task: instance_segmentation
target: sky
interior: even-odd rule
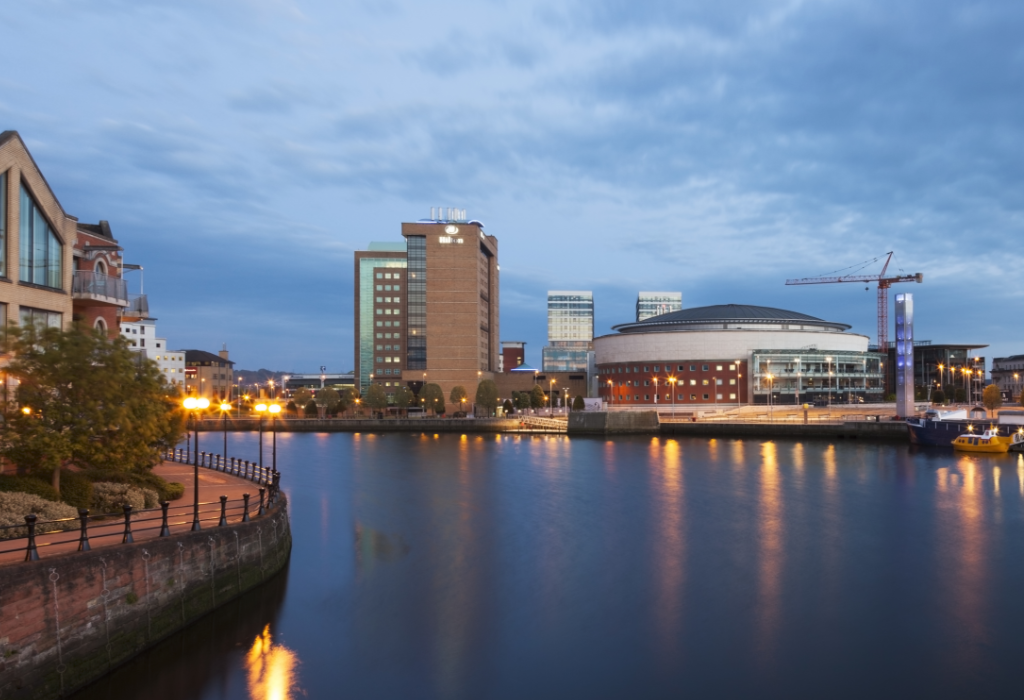
[[[774,306],[846,323],[875,341],[875,289],[856,284],[785,286],[785,279],[822,275],[895,252],[890,272],[924,273],[924,283],[893,287],[915,295],[917,337],[939,343],[984,343],[987,357],[1024,353],[1022,265],[1024,236],[1024,2],[883,1],[495,0],[464,2],[233,0],[35,0],[0,3],[0,130],[18,130],[66,211],[87,223],[108,219],[129,263],[141,264],[151,311],[171,347],[217,350],[226,342],[238,368],[343,372],[353,368],[353,252],[373,241],[401,241],[400,224],[429,216],[431,206],[462,207],[500,241],[502,339],[527,341],[527,363],[538,367],[546,335],[546,294],[549,289],[594,291],[597,335],[632,319],[638,290],[681,291],[685,307],[730,303]],[[131,291],[138,292],[138,272],[129,272]]]

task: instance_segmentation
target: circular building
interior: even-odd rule
[[[594,339],[595,362],[600,396],[612,407],[683,405],[786,404],[881,401],[884,387],[883,354],[868,351],[868,337],[848,332],[852,326],[790,311],[768,307],[730,304],[685,309],[613,327],[615,333]]]

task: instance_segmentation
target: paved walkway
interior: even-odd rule
[[[220,495],[228,496],[227,519],[230,524],[242,520],[242,497],[245,492],[250,494],[250,517],[255,517],[259,506],[259,485],[245,479],[200,467],[199,472],[199,494],[201,526],[205,529],[217,527],[220,513]],[[164,461],[155,467],[153,472],[169,481],[181,482],[185,487],[183,498],[171,502],[168,518],[171,532],[186,532],[191,529],[193,514],[193,466]],[[90,520],[88,530],[91,549],[122,544],[124,529],[123,516],[99,522]],[[43,558],[77,551],[80,532],[78,527],[72,530],[36,537],[38,554]],[[161,510],[132,513],[132,535],[135,542],[158,537],[161,523]],[[0,565],[24,561],[26,539],[13,540],[0,540],[0,551],[18,547],[17,551],[0,554]]]

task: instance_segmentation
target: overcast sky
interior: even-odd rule
[[[502,339],[527,341],[527,362],[538,366],[545,338],[547,289],[594,290],[597,334],[633,318],[637,290],[681,290],[685,307],[732,302],[776,306],[846,323],[875,340],[875,291],[856,284],[786,287],[785,278],[821,275],[894,251],[896,267],[925,274],[925,284],[894,287],[916,295],[918,339],[989,344],[988,357],[1024,353],[1022,262],[1024,235],[1024,2],[997,2],[582,0],[444,2],[233,0],[34,0],[0,3],[0,129],[19,130],[65,209],[85,223],[108,219],[130,262],[143,265],[151,310],[172,347],[216,350],[226,341],[240,368],[340,372],[352,369],[352,252],[373,240],[400,241],[400,223],[428,216],[430,206],[463,207],[500,241]]]

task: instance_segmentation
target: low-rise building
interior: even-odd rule
[[[229,399],[232,395],[232,387],[234,382],[233,371],[234,362],[229,360],[229,353],[225,346],[217,355],[206,351],[193,349],[183,351],[185,358],[185,390],[187,394],[212,399]]]
[[[1009,402],[1019,402],[1024,385],[1024,354],[1006,357],[994,358],[992,363],[991,376],[992,383],[999,387],[1004,401]]]

